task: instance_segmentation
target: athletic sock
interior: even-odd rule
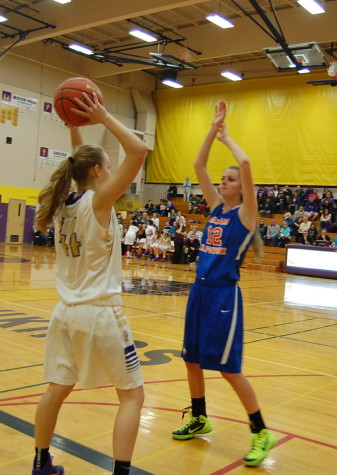
[[[207,417],[206,411],[206,407],[205,396],[201,398],[193,398],[191,399],[192,403],[192,415],[193,417],[197,417],[201,415]]]
[[[252,414],[248,414],[250,422],[250,426],[252,433],[257,433],[261,431],[262,429],[266,429],[260,410],[258,410],[258,411]]]
[[[44,449],[36,448],[35,449],[36,456],[34,460],[34,468],[42,469],[46,464],[49,459],[49,447]]]
[[[114,462],[114,466],[113,475],[129,475],[131,463],[130,461],[125,461],[115,460]]]

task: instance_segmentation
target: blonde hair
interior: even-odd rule
[[[81,145],[74,149],[72,156],[62,162],[51,176],[49,182],[40,193],[38,197],[38,202],[39,206],[36,213],[35,226],[39,230],[44,231],[52,223],[55,213],[65,201],[69,193],[72,179],[78,184],[85,184],[88,176],[88,172],[90,168],[96,165],[102,166],[105,152],[102,147],[94,145]]]

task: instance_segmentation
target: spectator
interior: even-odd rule
[[[276,183],[273,187],[274,198],[277,199],[280,193],[280,190],[278,185]]]
[[[309,214],[308,218],[310,221],[314,221],[318,218],[319,214],[319,207],[315,200],[316,199],[315,194],[311,194],[308,199],[304,207],[305,211],[307,211]]]
[[[210,210],[207,202],[204,196],[202,194],[201,200],[198,206],[199,208],[199,213],[205,215],[203,216],[208,216]]]
[[[177,186],[175,184],[171,183],[167,191],[167,200],[171,201],[173,197],[174,198],[177,197]]]
[[[302,202],[302,201],[297,192],[298,191],[295,191],[289,202],[288,207],[288,211],[292,214],[290,215],[294,215],[295,211],[298,210]]]
[[[298,216],[299,213],[302,213],[302,216],[307,216],[308,218],[309,214],[309,213],[304,210],[304,205],[300,205],[298,210],[296,211],[295,211],[294,215],[294,219],[296,220]]]
[[[314,222],[311,222],[309,230],[308,229],[307,239],[310,244],[310,245],[314,245],[317,239],[318,233],[318,231]]]
[[[337,202],[336,202],[332,205],[331,216],[331,231],[335,233],[336,231],[337,233]]]
[[[299,241],[297,241],[301,244],[306,245],[311,245],[308,239],[308,231],[303,231],[303,234],[302,232],[299,238]]]
[[[299,199],[300,197],[301,203],[301,204],[303,203],[304,193],[304,191],[300,185],[297,185],[295,190],[298,195]]]
[[[159,218],[158,218],[156,213],[153,213],[152,216],[150,216],[152,222],[156,229],[158,230],[160,226],[160,222]]]
[[[183,220],[185,227],[186,225],[186,220],[184,216],[183,216],[181,211],[178,211],[176,214],[176,221],[179,222],[179,220]]]
[[[320,223],[321,229],[326,229],[327,231],[331,231],[332,226],[331,223],[331,213],[330,213],[328,208],[325,208],[320,217]]]
[[[156,207],[153,202],[152,200],[148,200],[148,202],[145,206],[146,213],[149,215],[154,213],[155,211],[156,213]]]
[[[196,238],[195,234],[192,234],[189,239],[185,242],[184,251],[185,258],[186,262],[192,266],[194,266],[198,255],[200,244],[199,240]]]
[[[194,234],[201,244],[202,235],[204,234],[199,230],[199,229],[197,225],[193,225],[190,232],[187,235],[188,240],[190,238],[192,234]]]
[[[184,183],[183,182],[184,194],[184,201],[189,202],[191,192],[192,188],[192,184],[189,178],[190,177],[186,177]]]
[[[289,185],[285,185],[284,190],[283,188],[283,192],[285,196],[289,196],[291,199],[293,195],[291,188],[290,190]]]
[[[194,194],[195,193],[191,194],[189,201],[189,212],[192,213],[198,213],[199,211],[199,207],[198,207],[201,201],[201,198]]]
[[[158,244],[155,250],[156,256],[155,255],[155,260],[159,260],[159,257],[161,253],[162,255],[162,261],[165,261],[167,252],[170,252],[171,248],[171,236],[165,227],[158,241],[157,242]]]
[[[278,238],[278,244],[277,242],[278,247],[280,247],[285,248],[286,244],[288,244],[290,241],[291,236],[290,233],[290,229],[288,225],[287,221],[283,220],[281,225],[280,232]]]
[[[285,213],[284,212],[287,208],[287,201],[285,196],[283,192],[281,191],[276,199],[275,205],[274,208],[275,213],[281,214]]]
[[[303,220],[298,229],[298,234],[300,234],[304,232],[305,231],[309,231],[311,222],[308,220],[308,216],[303,216]]]
[[[268,191],[265,187],[264,185],[259,185],[256,196],[257,196],[258,199],[260,193],[262,193],[262,195],[265,199],[268,195]]]
[[[177,213],[176,213],[175,209],[172,209],[169,215],[169,221],[171,226],[174,222],[175,222],[177,217]]]
[[[260,235],[262,239],[267,233],[267,226],[264,222],[264,220],[265,219],[261,218],[258,225],[257,226],[256,230]]]
[[[260,215],[261,216],[262,216],[261,211],[264,213],[264,209],[265,205],[266,197],[264,196],[262,191],[259,191],[257,197],[257,201],[258,211]]]
[[[321,241],[329,243],[328,245],[332,244],[331,243],[331,239],[329,235],[328,236],[327,231],[326,229],[322,229],[321,231],[321,235],[319,236],[318,237],[316,242],[317,244],[317,241]]]
[[[303,200],[303,204],[305,204],[308,200],[309,196],[312,194],[314,194],[314,189],[310,186],[308,185],[304,193]]]
[[[149,220],[145,231],[146,236],[148,235],[151,230],[152,232],[153,236],[156,232],[156,227],[154,225],[152,220]]]
[[[291,235],[293,235],[295,234],[295,230],[294,221],[292,217],[290,212],[286,212],[284,215],[284,222],[285,220],[288,224],[289,229],[290,227],[290,231]]]
[[[274,205],[272,200],[269,194],[265,200],[264,207],[259,212],[260,216],[263,217],[267,216],[270,217],[274,212]]]
[[[182,263],[183,253],[183,246],[185,238],[186,232],[184,222],[181,218],[177,223],[177,224],[173,238],[175,251],[172,256],[172,263],[177,264],[178,264]]]
[[[137,221],[134,221],[130,220],[130,224],[128,229],[124,237],[124,246],[125,244],[127,250],[125,256],[125,257],[130,258],[132,257],[132,248],[136,241],[136,235],[139,229],[138,225],[139,226]]]
[[[323,200],[321,200],[320,207],[320,211],[322,212],[326,209],[328,209],[330,213],[333,205],[329,199],[330,198],[326,198]]]
[[[48,241],[48,235],[37,229],[34,229],[34,244],[44,246],[46,246]]]
[[[278,242],[278,238],[280,230],[280,226],[276,223],[276,219],[272,219],[271,223],[267,228],[267,232],[263,238],[264,245],[267,246],[269,241],[270,242],[271,242],[274,247],[277,247]]]
[[[299,228],[300,226],[303,221],[303,213],[301,212],[299,212],[296,219],[294,221],[294,233],[296,242],[299,242]]]

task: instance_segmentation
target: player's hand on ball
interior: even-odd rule
[[[76,114],[86,118],[88,120],[81,125],[87,125],[94,124],[103,123],[106,118],[108,117],[108,113],[106,109],[99,101],[95,92],[93,92],[93,100],[91,100],[89,96],[85,93],[83,93],[84,98],[85,102],[78,98],[74,98],[80,110],[73,108],[72,107],[71,111]]]

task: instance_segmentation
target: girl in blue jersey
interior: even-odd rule
[[[182,355],[186,365],[192,403],[190,420],[186,425],[172,432],[174,439],[184,440],[192,438],[196,435],[211,432],[212,426],[206,412],[204,369],[219,371],[225,380],[229,382],[241,401],[249,417],[252,434],[252,444],[250,452],[242,459],[246,465],[255,466],[261,462],[276,443],[275,437],[265,426],[253,388],[241,371],[243,339],[243,316],[241,292],[237,284],[240,278],[239,269],[249,245],[252,240],[256,225],[257,207],[250,162],[244,151],[229,137],[225,123],[226,105],[222,100],[217,106],[211,127],[202,145],[194,164],[200,186],[211,210],[210,218],[203,233],[195,282],[192,287],[187,305],[185,326],[184,343]],[[226,168],[217,192],[214,187],[206,168],[209,152],[216,137],[221,142],[230,150],[238,165]]]
[[[35,436],[36,454],[31,475],[64,475],[64,468],[60,465],[53,466],[49,448],[59,412],[63,402],[78,381],[80,388],[92,388],[110,384],[115,386],[120,403],[113,432],[114,475],[129,475],[131,459],[138,431],[141,410],[144,398],[142,377],[134,343],[121,306],[121,258],[119,229],[113,205],[131,184],[145,160],[148,148],[132,132],[116,119],[101,105],[93,91],[93,101],[84,93],[85,103],[77,100],[80,111],[75,112],[87,119],[86,124],[101,124],[117,138],[125,152],[125,158],[114,174],[110,174],[110,159],[102,148],[94,145],[84,145],[78,128],[71,129],[72,145],[77,146],[70,157],[62,162],[52,175],[49,183],[39,195],[39,207],[36,220],[41,229],[45,229],[51,222],[55,221],[55,239],[57,266],[56,283],[60,301],[55,307],[48,329],[45,357],[45,377],[49,384],[37,407],[35,422]],[[76,192],[69,193],[72,178],[76,183]]]

